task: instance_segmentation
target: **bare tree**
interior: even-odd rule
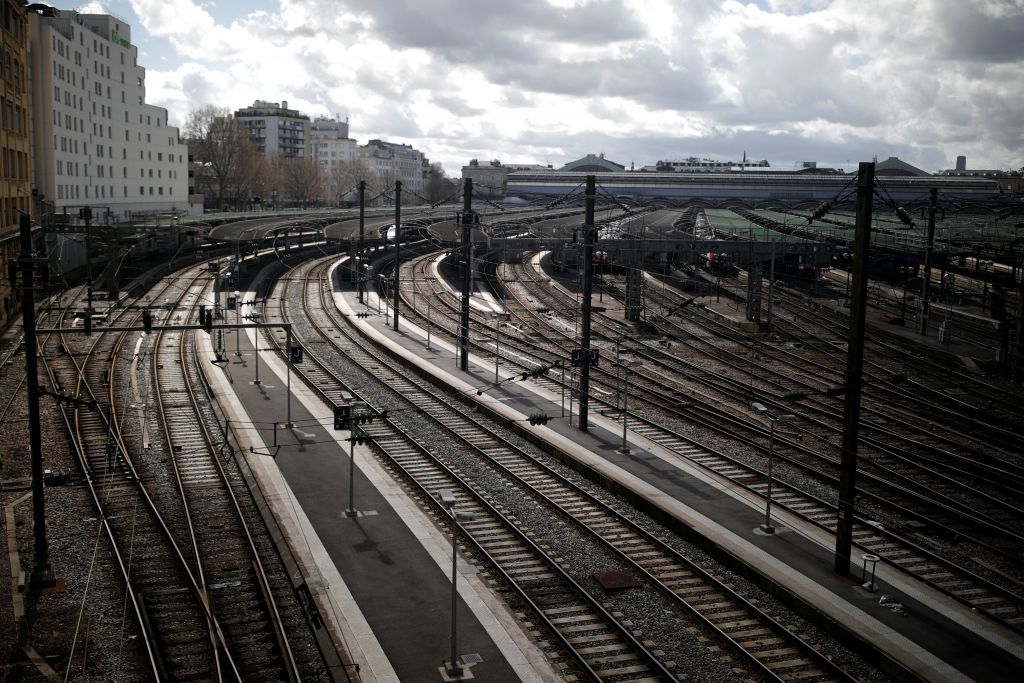
[[[350,192],[357,184],[357,166],[349,161],[342,160],[334,162],[323,168],[323,184],[325,198],[332,203],[339,204],[344,201],[352,201],[356,196]]]
[[[276,165],[277,177],[283,196],[287,199],[303,205],[319,199],[322,193],[320,173],[312,159],[301,157],[278,157]]]
[[[456,187],[454,182],[447,178],[442,165],[436,162],[430,165],[429,175],[427,183],[427,197],[433,203],[439,202],[454,194]]]
[[[190,113],[185,125],[185,135],[194,161],[199,165],[197,184],[212,195],[218,208],[222,208],[225,199],[238,196],[237,188],[252,171],[251,166],[259,155],[245,125],[233,117],[229,108],[206,105]]]

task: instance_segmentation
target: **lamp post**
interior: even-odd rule
[[[240,311],[241,303],[239,290],[234,290],[234,299],[235,303],[234,305],[236,316],[236,325],[240,325]],[[241,327],[236,327],[236,357],[241,357],[240,346],[240,338],[242,334],[242,330]]]
[[[775,528],[771,523],[771,511],[773,475],[774,435],[776,422],[791,422],[795,419],[795,415],[789,414],[774,416],[769,413],[767,406],[759,402],[753,402],[750,404],[752,409],[768,418],[770,422],[770,433],[768,467],[768,484],[766,498],[765,523],[760,528],[766,534],[775,534]]]
[[[255,377],[254,384],[258,386],[261,384],[260,378],[259,361],[259,351],[258,344],[260,331],[258,329],[254,331],[254,351],[255,373]]]
[[[641,361],[636,359],[630,360],[621,359],[619,355],[619,345],[616,341],[616,362],[618,366],[621,377],[620,385],[623,397],[622,418],[623,423],[622,440],[622,444],[617,451],[622,454],[630,454],[630,449],[627,442],[628,420],[628,373],[630,367],[636,367],[642,365]],[[625,373],[621,373],[623,368],[625,368]]]
[[[431,294],[427,296],[427,338],[426,347],[429,351],[431,348],[431,317],[432,303],[433,285],[437,280],[437,278],[432,277],[428,277],[423,279],[431,286]]]
[[[456,500],[454,492],[449,489],[443,489],[437,493],[442,504],[448,511],[452,518],[452,576],[451,614],[450,655],[449,660],[444,663],[445,672],[448,677],[457,680],[463,678],[465,665],[456,661],[456,643],[457,575],[457,537],[462,522],[474,521],[475,517],[472,513],[455,511]]]

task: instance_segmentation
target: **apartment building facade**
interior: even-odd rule
[[[31,151],[28,90],[27,21],[24,3],[19,0],[2,0],[2,26],[0,30],[0,48],[3,60],[0,78],[0,177],[0,274],[0,328],[6,327],[18,312],[20,297],[11,288],[7,275],[10,265],[17,260],[20,250],[19,221],[22,214],[31,214],[33,210],[31,198]]]
[[[423,195],[425,186],[425,169],[430,167],[428,161],[423,154],[409,145],[387,142],[374,138],[365,145],[359,147],[359,159],[365,171],[375,178],[380,186],[393,185],[395,180],[401,180],[404,189]],[[408,201],[413,202],[413,198],[409,196]]]
[[[145,71],[137,62],[137,48],[131,42],[130,27],[117,17],[58,10],[53,18],[29,14],[29,47],[33,136],[33,186],[44,200],[52,204],[57,212],[76,214],[81,206],[93,207],[94,220],[115,223],[157,213],[189,213],[187,146],[179,140],[178,128],[168,125],[167,110],[145,103]]]
[[[235,118],[241,120],[248,129],[250,138],[257,144],[259,152],[272,160],[282,157],[287,158],[311,158],[310,117],[296,110],[289,109],[287,100],[280,103],[257,100],[250,106],[237,110],[234,114]]]

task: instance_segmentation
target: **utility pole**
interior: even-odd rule
[[[49,565],[46,527],[39,399],[40,393],[37,374],[37,355],[33,281],[34,267],[31,238],[31,221],[27,213],[20,216],[20,260],[23,296],[22,304],[24,341],[26,361],[27,391],[33,500],[34,554],[34,568],[30,583],[34,587],[49,586],[55,584],[55,577]],[[91,316],[91,305],[86,314]]]
[[[396,333],[399,329],[400,280],[401,221],[401,206],[400,201],[402,184],[400,180],[395,180],[395,266],[393,300],[393,329]]]
[[[935,224],[937,208],[937,189],[933,187],[930,191],[926,237],[924,269],[921,299],[921,312],[919,328],[919,334],[926,335],[928,326],[930,290],[930,281]]]
[[[593,249],[595,238],[594,218],[596,191],[596,176],[587,174],[586,181],[584,234],[583,251],[583,282],[581,346],[582,350],[580,360],[581,372],[579,406],[579,429],[585,433],[588,428],[588,402],[590,371],[591,306],[593,271]]]
[[[80,208],[79,215],[85,222],[85,241],[87,276],[87,307],[86,314],[91,315],[93,311],[92,299],[93,291],[93,285],[91,263],[91,240],[90,227],[92,216],[92,209],[88,206]]]
[[[359,304],[364,302],[364,291],[363,270],[360,266],[359,261],[362,257],[364,245],[365,207],[365,196],[366,182],[360,179],[358,186],[359,206],[359,228],[356,258],[357,262],[357,270],[356,274],[358,297]]]
[[[472,209],[472,179],[467,177],[464,182],[463,198],[462,227],[463,260],[461,314],[460,331],[460,349],[461,357],[459,366],[462,371],[468,371],[470,301],[472,278],[472,232],[474,220],[474,215]]]
[[[867,292],[867,272],[870,254],[870,237],[874,191],[875,166],[873,162],[862,162],[859,167],[853,264],[853,280],[851,296],[847,363],[845,381],[844,419],[838,497],[838,514],[834,570],[844,576],[849,574],[852,548],[852,531],[855,508],[856,472],[863,362]]]

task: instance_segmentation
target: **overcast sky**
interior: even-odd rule
[[[237,109],[258,99],[282,101],[311,115],[349,116],[351,136],[362,142],[375,137],[412,144],[453,175],[471,158],[558,165],[593,152],[630,167],[690,156],[737,160],[744,154],[784,168],[804,159],[851,170],[861,161],[895,156],[929,171],[953,167],[957,154],[967,155],[969,168],[1019,168],[1024,165],[1024,0],[298,0],[106,0],[79,7],[83,11],[112,13],[128,21],[146,73],[147,101],[169,109],[171,123],[181,125],[191,109],[208,103]]]

